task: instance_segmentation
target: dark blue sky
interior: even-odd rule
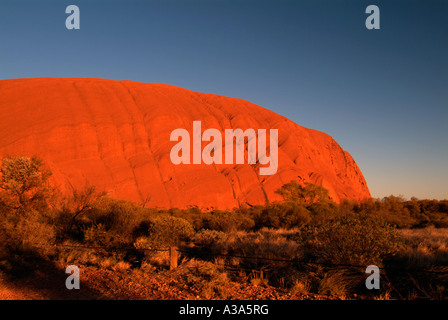
[[[329,133],[346,150],[350,152],[364,174],[373,197],[381,197],[392,194],[425,198],[448,198],[448,0],[386,0],[309,0],[305,1],[259,0],[174,0],[142,1],[59,0],[47,1],[1,0],[0,5],[0,79],[36,77],[91,77],[165,83],[193,90],[246,99],[283,115],[301,125]],[[367,30],[365,26],[365,7],[376,4],[381,10],[381,30]],[[81,30],[65,29],[65,7],[71,4],[79,6],[81,13]]]

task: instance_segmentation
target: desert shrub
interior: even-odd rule
[[[315,185],[317,184],[307,183],[301,184],[294,180],[284,185],[275,192],[281,195],[285,202],[292,202],[297,203],[300,205],[307,206],[316,203],[330,201],[328,190],[321,186]]]
[[[101,197],[92,203],[90,209],[85,212],[84,219],[78,223],[83,232],[84,240],[88,242],[106,246],[111,245],[122,245],[131,244],[135,239],[136,231],[145,219],[148,219],[147,210],[136,204],[129,201],[111,199],[106,197]]]
[[[363,211],[361,208],[361,204],[362,202],[366,202],[366,199],[361,202],[357,200],[343,198],[345,199],[341,199],[340,203],[338,205],[338,210],[341,215],[344,215],[352,213],[359,213]]]
[[[333,270],[330,270],[322,273],[317,281],[317,294],[332,296],[342,298],[346,297],[350,293],[361,284],[364,283],[364,277],[362,273],[363,272],[352,270],[349,272],[343,269],[337,269]]]
[[[45,166],[42,160],[36,157],[31,158],[19,156],[3,158],[0,170],[1,174],[0,181],[0,210],[2,227],[9,235],[11,241],[33,243],[51,242],[54,238],[55,233],[51,221],[53,217],[49,205],[54,196],[54,189],[50,186],[49,179],[51,175],[51,171]]]
[[[82,238],[82,233],[80,229],[83,216],[90,210],[92,210],[92,204],[102,198],[105,195],[96,191],[95,187],[91,186],[88,186],[83,189],[79,190],[74,189],[71,196],[64,196],[59,200],[59,205],[54,208],[54,217],[52,222],[57,230],[57,237],[58,241],[61,241],[68,237],[74,239],[78,239]]]
[[[307,207],[310,213],[311,217],[311,220],[310,218],[312,224],[320,224],[335,218],[336,217],[340,215],[338,206],[335,203],[331,202],[317,202],[319,203],[314,203]]]
[[[440,201],[436,200],[419,200],[413,197],[407,202],[403,197],[391,195],[382,199],[370,199],[360,203],[360,210],[381,215],[388,223],[399,228],[420,227],[418,228],[425,227],[432,224],[444,228],[447,223],[448,215],[446,211],[448,201],[444,200]]]
[[[136,241],[138,238],[147,237],[149,236],[149,231],[151,224],[150,218],[145,220],[143,220],[133,229],[132,234],[133,241]]]
[[[400,230],[406,244],[406,249],[401,252],[400,253],[401,258],[405,260],[408,267],[413,268],[427,268],[431,266],[444,266],[448,265],[448,230],[434,227],[435,226],[429,226],[429,227],[417,229],[404,229]]]
[[[192,258],[184,262],[181,267],[177,268],[176,272],[174,276],[182,282],[187,284],[201,294],[206,299],[228,299],[231,295],[233,290],[231,286],[229,286],[229,279],[227,273],[225,272],[219,267],[213,263]]]
[[[331,219],[339,215],[341,211],[339,206],[331,200],[328,194],[328,190],[321,186],[310,183],[301,184],[296,181],[291,181],[280,188],[275,192],[282,196],[284,200],[282,203],[276,202],[257,210],[254,216],[257,228],[263,227],[276,228],[290,228],[299,227],[310,223],[314,224],[321,223],[326,220]],[[356,204],[347,200],[343,204],[345,213],[352,210]]]
[[[426,200],[419,200],[418,202],[420,207],[420,211],[427,214],[431,214],[437,212],[438,212],[445,207],[445,208],[446,209],[446,200],[442,201],[432,200],[424,199]],[[446,211],[445,209],[445,213],[446,213]]]
[[[4,259],[13,264],[17,264],[18,260],[13,257],[18,257],[22,260],[28,257],[51,253],[50,248],[45,246],[55,242],[55,229],[51,222],[53,217],[50,205],[55,193],[48,180],[51,174],[42,161],[36,157],[32,158],[17,156],[3,158],[1,166],[0,189],[0,255],[0,259]]]
[[[220,231],[227,233],[234,231],[241,230],[245,230],[247,231],[254,227],[254,221],[250,217],[235,211],[225,211],[215,210],[203,215],[200,219],[195,221],[195,227],[197,230],[202,229],[206,229]]]
[[[290,262],[275,261],[275,259],[282,260],[291,260],[303,257],[299,244],[293,240],[289,239],[284,230],[277,230],[263,229],[256,232],[246,233],[240,233],[232,235],[226,243],[222,245],[221,250],[223,253],[227,253],[231,255],[242,256],[239,260],[239,264],[244,264],[253,267],[259,267],[268,266],[281,272],[281,268],[291,268]],[[265,260],[265,258],[274,260]],[[255,259],[258,257],[262,259]]]
[[[101,224],[96,224],[88,226],[84,231],[84,242],[88,244],[102,247],[113,246],[120,244],[120,240],[111,232],[107,230],[106,226],[100,223]]]
[[[207,248],[211,248],[214,246],[218,246],[223,244],[228,238],[227,234],[223,232],[214,230],[203,229],[198,232],[195,235],[193,240],[195,245],[199,247]]]
[[[12,156],[3,158],[0,170],[1,175],[0,180],[1,199],[4,206],[19,213],[23,213],[29,210],[44,210],[48,209],[50,200],[54,195],[54,190],[51,186],[49,180],[52,174],[50,170],[45,166],[42,160],[37,157]]]
[[[29,214],[28,214],[26,218],[19,220],[15,227],[14,232],[18,238],[22,240],[22,242],[27,242],[31,244],[50,245],[54,243],[56,234],[54,226],[50,224],[46,218],[34,212]]]
[[[93,221],[103,223],[107,229],[123,235],[127,235],[131,234],[133,229],[143,220],[148,217],[147,210],[136,204],[130,201],[112,199],[105,197],[103,197],[94,202],[92,206],[92,210],[89,211],[88,218]]]
[[[431,215],[430,220],[433,225],[438,228],[448,228],[448,215],[447,215],[444,213],[434,213],[432,214]]]
[[[378,216],[363,213],[356,215],[348,215],[340,217],[315,227],[310,227],[304,230],[299,239],[305,245],[307,254],[311,257],[315,257],[319,261],[335,264],[346,264],[366,266],[371,264],[380,265],[384,259],[392,256],[399,252],[403,247],[403,242],[401,237],[394,228]]]
[[[193,225],[196,230],[200,230],[202,227],[202,218],[210,213],[211,212],[204,212],[199,208],[195,206],[193,206],[186,209],[184,209],[172,208],[168,210],[159,210],[155,213],[158,214],[167,214],[171,215],[175,217],[182,218],[188,221]]]
[[[299,227],[308,223],[311,218],[310,211],[303,206],[293,202],[283,203],[276,202],[265,207],[254,215],[255,226],[256,230],[264,227],[269,228],[284,228],[288,229],[292,228]]]
[[[194,230],[191,224],[186,220],[181,218],[177,218],[169,215],[162,215],[150,220],[149,235],[148,239],[151,244],[156,247],[177,246],[180,242],[190,240],[194,235]]]
[[[51,257],[56,254],[55,249],[52,245],[55,240],[55,230],[53,226],[47,222],[47,217],[33,211],[17,215],[15,211],[0,219],[0,268],[8,272],[19,276],[32,271],[35,266],[35,261],[44,257]]]
[[[375,212],[379,215],[389,224],[398,228],[408,228],[416,224],[417,222],[416,220],[411,217],[409,211],[405,208],[400,209],[402,210],[393,210],[383,209],[379,211]]]

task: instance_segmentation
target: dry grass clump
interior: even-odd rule
[[[206,299],[227,299],[231,293],[232,289],[229,285],[230,281],[226,272],[220,266],[208,261],[204,261],[192,258],[193,259],[186,259],[177,270],[176,268],[174,275],[184,283],[185,283],[189,286],[195,287],[200,292],[202,297]]]
[[[268,278],[264,272],[263,274],[263,270],[258,271],[254,270],[253,270],[251,275],[249,279],[250,279],[250,283],[255,286],[262,286],[266,287],[267,286],[269,282]]]
[[[417,243],[425,243],[438,245],[439,244],[448,244],[448,228],[437,228],[433,226],[429,226],[425,228],[415,229],[403,229],[399,231],[406,240],[407,240],[410,245]]]
[[[115,264],[112,268],[114,270],[120,272],[125,272],[129,270],[131,266],[128,262],[123,261],[119,261],[119,262]]]
[[[304,295],[308,295],[311,291],[311,281],[305,277],[301,278],[303,279],[296,279],[290,289],[290,292],[294,294]]]
[[[407,259],[408,266],[413,268],[437,265],[448,265],[448,228],[436,228],[432,226],[420,229],[404,229],[400,231],[407,245],[405,250],[401,253],[403,258]]]
[[[242,258],[242,262],[249,265],[256,264],[263,264],[264,260],[257,260],[250,257],[257,257],[269,259],[288,260],[296,259],[301,257],[300,245],[295,241],[289,239],[288,235],[292,234],[294,232],[281,229],[276,230],[262,229],[260,231],[247,233],[243,232],[236,233],[229,235],[228,241],[222,244],[221,250],[231,255],[243,256],[248,258]],[[277,262],[276,266],[282,265],[281,261],[271,261],[268,263]]]
[[[364,278],[361,272],[357,270],[358,272],[351,270],[351,272],[347,270],[336,269],[324,272],[318,284],[318,294],[338,297],[339,298],[344,299],[348,296],[355,291],[356,287],[360,286],[364,282]]]

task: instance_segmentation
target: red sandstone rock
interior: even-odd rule
[[[244,100],[196,92],[164,84],[147,84],[129,81],[118,81],[88,78],[38,78],[30,79],[0,80],[0,155],[38,155],[50,165],[57,183],[65,190],[69,186],[80,188],[89,184],[107,192],[113,197],[139,201],[149,198],[148,206],[185,208],[194,205],[204,208],[231,208],[246,203],[253,205],[281,199],[274,191],[292,180],[315,183],[326,187],[335,201],[345,198],[361,200],[370,196],[364,177],[351,156],[345,151],[327,134],[300,126],[280,115]],[[170,150],[177,143],[170,141],[170,132],[179,127],[191,131],[193,120],[202,120],[202,131],[208,128],[225,129],[278,129],[279,150],[278,155],[279,165],[277,173],[271,176],[260,176],[257,165],[204,165],[173,165],[170,160]]]

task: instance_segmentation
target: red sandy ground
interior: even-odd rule
[[[68,290],[65,286],[65,280],[67,276],[64,272],[64,266],[56,265],[52,272],[56,272],[56,274],[36,270],[33,275],[11,281],[5,274],[0,273],[0,300],[95,300],[100,299],[117,300],[187,300],[206,299],[197,288],[178,282],[177,278],[172,276],[174,271],[166,271],[150,272],[137,278],[132,274],[132,270],[118,271],[108,270],[87,266],[80,267],[81,286],[80,290]],[[317,300],[329,299],[329,297],[312,294],[307,295],[293,294],[287,290],[266,286],[258,286],[233,282],[228,285],[233,289],[226,299],[249,300]]]

